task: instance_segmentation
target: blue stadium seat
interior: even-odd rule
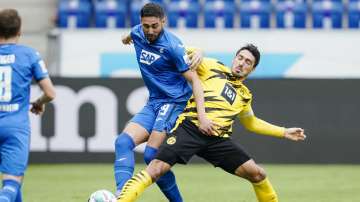
[[[127,11],[126,6],[126,2],[124,2],[113,0],[105,0],[101,1],[96,1],[95,4],[95,26],[101,28],[109,27],[112,28],[116,28],[125,27],[126,19],[126,15]]]
[[[83,28],[90,27],[91,17],[91,4],[89,1],[85,0],[61,0],[58,4],[58,26],[61,28]]]
[[[183,26],[190,28],[197,28],[198,26],[198,16],[201,10],[201,8],[199,2],[188,0],[182,0],[180,1],[173,1],[169,3],[167,7],[168,25],[173,28],[176,27],[182,27],[181,20],[185,25]]]
[[[322,1],[317,1],[313,2],[312,6],[313,26],[315,28],[341,28],[342,26],[343,5],[342,2],[336,1],[324,0]]]
[[[256,0],[253,0],[249,1],[243,1],[240,5],[240,20],[241,18],[240,26],[243,28],[253,28],[257,27],[264,28],[269,28],[270,26],[270,18],[272,7],[270,1],[267,0],[263,1]]]
[[[306,23],[307,5],[304,1],[297,1],[287,0],[285,1],[278,1],[275,6],[276,14],[276,27],[281,28],[287,28],[291,27],[298,28],[304,28],[306,27]]]
[[[337,2],[341,2],[344,0],[330,0],[328,1]],[[324,1],[326,0],[312,0],[312,2],[319,2]],[[352,0],[350,0],[350,1],[351,1]]]
[[[348,9],[348,22],[349,28],[359,28],[360,26],[360,0],[353,0],[349,2]]]
[[[235,0],[221,0],[219,1],[228,2],[235,2]],[[220,0],[206,0],[205,3],[209,2],[218,1]]]
[[[245,2],[258,1],[262,3],[264,2],[268,2],[271,3],[271,0],[241,0],[242,3]],[[279,1],[284,1],[282,0],[281,0]]]
[[[164,3],[162,0],[153,0],[149,1],[145,0],[132,0],[130,4],[130,10],[129,8],[130,16],[130,22],[131,26],[136,26],[134,25],[140,24],[140,11],[143,6],[144,5],[149,2],[152,2],[160,4],[165,10]]]
[[[187,0],[185,1],[192,2],[197,2],[198,4],[199,0]],[[169,0],[170,2],[183,1],[185,0]]]
[[[219,0],[215,1],[209,1],[205,2],[204,15],[204,23],[206,28],[212,28],[221,26],[216,22],[221,22],[222,26],[226,28],[230,28],[234,27],[234,19],[237,9],[235,2],[231,1],[226,1]]]

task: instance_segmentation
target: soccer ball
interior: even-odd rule
[[[91,194],[89,198],[88,202],[116,202],[117,199],[116,198],[110,191],[106,190],[102,189],[104,190],[98,190]]]

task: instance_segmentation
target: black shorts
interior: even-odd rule
[[[172,134],[171,133],[160,147],[158,152],[156,158],[169,164],[172,166],[177,163],[185,164],[196,154],[212,164],[216,167],[219,167],[228,172],[233,174],[238,167],[250,159],[250,157],[242,148],[238,143],[229,138],[225,138],[213,136],[207,136],[201,133],[196,125],[195,125],[190,121],[186,120],[179,125],[179,126]]]

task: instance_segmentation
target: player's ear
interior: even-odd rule
[[[161,20],[162,25],[165,25],[167,18],[164,16]]]

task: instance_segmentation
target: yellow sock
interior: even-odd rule
[[[138,173],[126,182],[122,190],[118,199],[117,198],[117,202],[131,202],[135,201],[138,197],[139,195],[143,193],[145,189],[153,183],[151,178],[149,174],[144,170]]]
[[[266,177],[263,181],[256,183],[252,183],[258,200],[260,202],[278,202],[278,198],[277,195],[270,182]]]

